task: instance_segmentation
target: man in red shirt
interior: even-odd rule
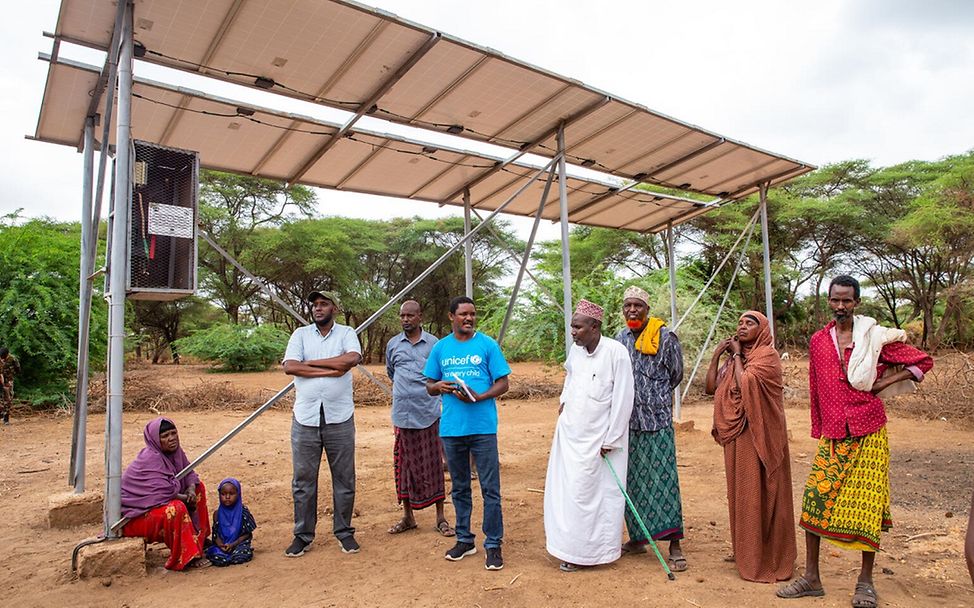
[[[878,604],[872,576],[875,553],[879,548],[880,533],[891,528],[889,480],[889,452],[884,404],[878,394],[893,385],[907,381],[919,382],[934,364],[929,355],[903,342],[905,333],[876,326],[873,319],[853,314],[860,301],[860,284],[852,277],[842,274],[831,281],[828,302],[835,319],[811,337],[809,349],[809,382],[812,437],[819,439],[818,451],[803,493],[800,525],[806,532],[806,574],[776,591],[779,597],[790,598],[825,595],[818,569],[821,537],[843,549],[862,551],[862,564],[852,603],[853,608],[873,608]],[[880,344],[877,357],[870,359],[870,348]],[[868,371],[866,387],[862,386],[863,368]],[[862,344],[855,344],[854,334]]]

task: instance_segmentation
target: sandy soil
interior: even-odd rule
[[[65,490],[71,419],[48,414],[17,420],[0,430],[0,538],[0,604],[14,606],[208,606],[215,603],[245,606],[607,606],[627,604],[680,607],[755,606],[849,606],[859,557],[823,545],[826,598],[790,602],[774,598],[772,586],[744,582],[722,558],[730,552],[721,452],[709,435],[711,404],[700,399],[687,404],[682,417],[696,428],[677,433],[687,537],[684,546],[691,569],[669,583],[653,556],[628,556],[611,565],[569,574],[558,572],[556,560],[545,553],[541,493],[557,403],[550,399],[502,401],[500,435],[506,567],[498,573],[484,570],[482,553],[454,564],[441,557],[453,542],[434,533],[432,509],[418,513],[419,529],[392,537],[385,532],[400,514],[394,496],[391,460],[392,437],[387,406],[361,407],[356,411],[358,492],[355,523],[362,553],[343,555],[330,531],[330,486],[327,472],[322,474],[319,533],[311,551],[296,561],[282,556],[291,536],[289,412],[272,410],[198,469],[207,484],[232,474],[242,480],[245,500],[258,522],[254,561],[244,566],[174,574],[161,568],[167,550],[159,544],[149,550],[150,569],[146,577],[80,581],[70,576],[70,552],[79,540],[99,533],[99,526],[51,531],[46,524],[47,496]],[[943,422],[920,422],[896,416],[890,423],[894,529],[886,537],[875,567],[881,606],[973,606],[974,594],[961,553],[974,474],[974,433]],[[200,452],[245,416],[243,411],[172,412],[189,455]],[[796,503],[816,445],[808,436],[807,413],[796,404],[788,410]],[[88,444],[89,488],[101,488],[104,417],[94,414],[89,423]],[[220,375],[218,379],[251,392],[275,391],[288,381],[281,373]],[[141,429],[154,413],[126,412],[123,456],[127,463],[141,447]],[[163,367],[153,371],[174,389],[214,378],[191,366]],[[512,382],[560,382],[558,370],[531,363],[516,366]],[[477,498],[473,522],[480,522]]]

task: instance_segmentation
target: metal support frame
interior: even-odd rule
[[[769,232],[767,202],[767,194],[769,182],[762,182],[759,188],[761,222],[762,234],[763,263],[764,277],[765,305],[765,314],[768,320],[773,342],[775,338],[775,326],[773,312],[773,298],[770,255],[769,240]]]
[[[473,299],[474,295],[473,274],[473,268],[472,264],[473,252],[472,241],[468,240],[464,245],[465,296],[469,298]],[[468,235],[471,231],[472,222],[471,219],[471,209],[470,192],[469,188],[465,188],[463,192],[464,216],[464,236]]]
[[[537,277],[529,268],[525,268],[525,272],[543,292],[550,298],[551,302],[560,312],[564,313],[564,309],[558,297],[542,282]],[[488,229],[498,240],[501,245],[515,261],[522,256],[502,240],[502,236],[492,224]],[[474,209],[472,214],[483,222],[483,217]]]
[[[489,226],[491,221],[522,194],[534,181],[553,167],[559,157],[557,156],[543,167],[534,173],[531,178],[510,197],[460,240],[452,246],[434,262],[355,329],[356,333],[360,334],[379,318],[397,301],[424,280],[467,242],[482,230]],[[177,474],[177,478],[182,478],[255,420],[259,416],[293,388],[295,383],[291,382],[220,439],[217,443],[210,447]],[[113,529],[120,529],[123,521],[116,517]]]
[[[73,420],[72,445],[69,469],[69,484],[73,486],[75,493],[85,492],[85,471],[87,404],[89,363],[88,355],[92,291],[93,283],[92,275],[94,263],[94,257],[91,245],[93,240],[97,240],[97,232],[92,234],[93,185],[94,173],[94,139],[95,117],[90,115],[86,118],[84,130],[82,192],[81,236],[79,274],[79,313],[75,408]]]
[[[676,264],[673,233],[673,226],[672,221],[667,223],[666,236],[669,277],[670,299],[670,322],[671,326],[675,326],[677,319]],[[682,394],[678,385],[673,391],[673,406],[672,415],[677,420],[681,420],[682,398]]]
[[[124,359],[126,276],[128,266],[126,258],[129,208],[131,197],[131,146],[133,63],[133,0],[118,3],[120,10],[125,12],[122,22],[118,75],[118,116],[116,128],[117,153],[115,179],[113,231],[110,256],[111,262],[109,280],[109,335],[106,436],[105,536],[111,538],[118,535],[109,525],[120,518],[121,510],[123,367]]]
[[[563,268],[562,272],[565,340],[565,349],[566,357],[570,350],[572,342],[571,333],[571,319],[573,310],[570,259],[569,244],[569,227],[566,165],[564,153],[565,149],[565,122],[559,126],[557,133],[557,152],[559,187],[561,238]]]
[[[529,262],[532,249],[542,215],[544,211],[553,180],[554,176],[554,171],[549,171],[548,176],[534,220],[533,224],[519,268],[515,283],[513,287],[509,302],[497,339],[499,345],[502,344],[508,325],[513,313],[521,283]]]
[[[716,278],[723,267],[733,254],[738,245],[748,232],[751,227],[757,220],[759,212],[755,212],[743,229],[734,243],[691,304],[683,314],[675,325],[674,329],[678,328],[686,319],[690,313]]]
[[[685,397],[700,366],[715,331],[720,318],[747,253],[747,248],[751,240],[756,222],[751,222],[746,229],[747,231],[747,238],[739,254],[735,269],[726,289],[717,312],[714,317],[704,343],[701,347],[690,375],[686,380],[686,384],[681,397]]]
[[[353,116],[346,121],[338,131],[321,145],[302,166],[287,180],[289,184],[297,183],[320,159],[350,131],[356,122],[362,117],[399,81],[403,78],[416,63],[432,49],[441,38],[439,33],[435,31],[410,57],[359,106]]]
[[[249,279],[258,285],[263,292],[275,303],[280,306],[295,319],[307,326],[309,322],[289,304],[277,295],[267,283],[252,273],[218,244],[202,227],[198,226],[200,236],[216,251]],[[392,397],[391,389],[380,381],[361,364],[356,367],[365,377],[377,385],[387,396]]]

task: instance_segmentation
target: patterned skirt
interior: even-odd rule
[[[166,569],[181,571],[193,560],[204,556],[203,543],[210,535],[210,525],[207,509],[205,487],[201,481],[196,488],[198,499],[196,511],[192,516],[183,501],[175,499],[163,505],[156,507],[144,514],[129,521],[122,529],[122,537],[143,537],[148,543],[159,542],[164,543],[170,550],[170,555],[165,565]],[[199,529],[194,522],[194,515],[198,521]]]
[[[684,537],[681,499],[676,459],[676,453],[673,427],[657,431],[645,432],[629,430],[629,456],[627,476],[627,492],[654,540],[678,540]],[[637,543],[648,542],[628,507],[624,516],[630,540]]]
[[[424,429],[395,428],[394,459],[394,469],[397,497],[399,502],[407,501],[412,509],[421,509],[445,499],[445,485],[443,469],[442,443],[439,434],[439,419],[430,426]]]
[[[821,438],[809,478],[804,489],[800,527],[821,537],[844,549],[874,552],[879,550],[881,532],[891,529],[889,470],[889,450],[886,427],[870,435],[834,440]]]

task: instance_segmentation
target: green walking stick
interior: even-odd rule
[[[663,568],[669,580],[676,580],[675,576],[666,563],[659,551],[657,546],[629,496],[615,470],[607,456],[602,456],[626,501],[629,508],[639,525],[641,530],[646,537],[655,554]]]

